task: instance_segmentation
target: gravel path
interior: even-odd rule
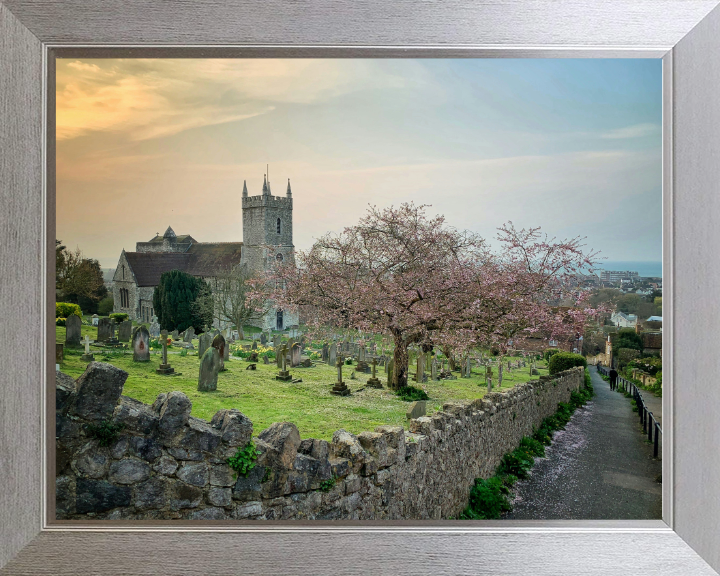
[[[566,429],[555,433],[553,444],[546,449],[546,458],[537,459],[530,478],[517,483],[513,511],[503,517],[510,519],[660,519],[662,514],[661,497],[661,484],[655,481],[661,473],[661,462],[652,458],[652,445],[645,442],[637,414],[632,411],[630,401],[621,394],[610,390],[609,384],[602,380],[592,366],[590,370],[596,397],[584,407],[576,411]]]

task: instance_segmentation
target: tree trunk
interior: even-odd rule
[[[443,353],[448,360],[448,370],[452,371],[456,370],[456,363],[453,355],[449,346],[443,346]]]
[[[393,389],[398,389],[408,385],[408,371],[409,363],[408,346],[402,335],[394,335],[394,341],[395,345],[394,352],[394,372],[392,386]]]
[[[244,340],[245,338],[244,330],[242,325],[241,323],[237,325],[238,331],[238,337],[240,340]]]

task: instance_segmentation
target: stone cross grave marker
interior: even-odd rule
[[[217,387],[218,374],[220,369],[220,356],[218,350],[210,345],[206,350],[201,360],[199,370],[198,391],[215,391]]]
[[[66,334],[65,343],[68,345],[80,345],[82,321],[80,317],[75,314],[71,314],[66,320]]]
[[[132,335],[133,361],[138,362],[148,362],[150,359],[149,338],[149,333],[144,326],[140,326],[135,329]]]
[[[86,335],[83,342],[85,347],[85,353],[81,356],[81,360],[84,361],[90,362],[94,361],[94,355],[90,351],[90,338]]]
[[[167,351],[167,331],[163,330],[160,335],[160,337],[162,344],[162,360],[160,365],[158,369],[156,369],[156,373],[164,375],[169,375],[174,373],[174,368],[171,367],[168,362]]]
[[[338,356],[336,363],[337,370],[338,374],[338,379],[331,390],[331,394],[341,396],[345,396],[350,395],[350,390],[342,380],[342,370],[343,360],[342,356]]]
[[[281,370],[276,377],[277,380],[284,381],[288,381],[292,380],[292,377],[287,369],[287,359],[288,349],[286,345],[280,350],[280,354],[279,358]]]
[[[375,388],[381,388],[383,387],[381,382],[376,376],[377,360],[374,356],[372,359],[372,374],[371,378],[367,382],[367,386]]]

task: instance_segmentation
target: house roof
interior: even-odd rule
[[[184,253],[164,252],[126,252],[125,257],[134,274],[139,287],[158,286],[162,273],[174,270],[180,270],[197,277],[212,277],[240,263],[242,247],[242,241],[232,243],[202,243],[194,244]]]
[[[165,237],[171,238],[174,233],[171,228],[168,228],[164,235],[157,235],[147,242],[154,243],[162,243]],[[175,236],[176,242],[181,244],[189,242],[196,242],[190,235],[178,235],[180,236]],[[172,235],[168,235],[168,232],[172,232]]]
[[[645,321],[652,322],[662,322],[662,317],[660,316],[651,316]]]

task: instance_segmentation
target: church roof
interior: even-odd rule
[[[193,244],[188,251],[183,253],[167,252],[126,252],[125,257],[135,276],[139,287],[158,286],[161,275],[166,272],[177,269],[197,277],[212,277],[239,264],[241,256],[242,242],[230,243],[201,243]]]
[[[180,244],[191,242],[196,242],[190,235],[180,235],[176,237],[176,242]],[[157,235],[148,241],[154,243],[162,243],[164,236]]]

